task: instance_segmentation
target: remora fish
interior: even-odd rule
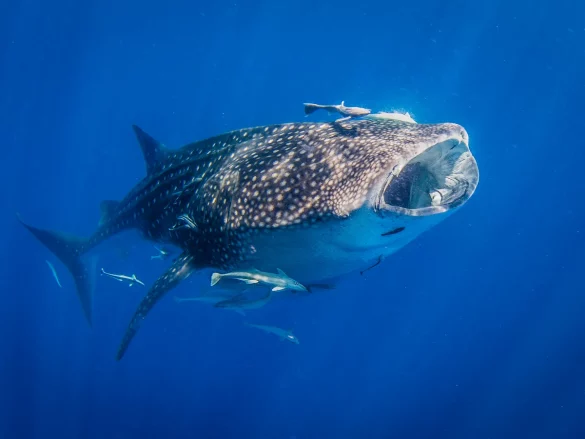
[[[297,337],[291,331],[272,326],[260,325],[255,324],[245,323],[245,325],[251,327],[259,329],[267,333],[270,333],[279,336],[281,340],[286,340],[296,344],[300,343]]]
[[[135,274],[134,275],[130,276],[119,274],[110,273],[106,272],[102,267],[101,272],[102,274],[112,278],[121,282],[126,281],[128,282],[130,287],[134,285],[134,283],[137,283],[144,286],[145,284],[137,278]]]
[[[257,265],[268,272],[280,267],[303,285],[324,282],[365,267],[403,247],[423,232],[446,218],[473,195],[479,180],[478,166],[468,147],[468,135],[464,128],[454,123],[420,124],[370,116],[362,119],[352,119],[343,125],[332,123],[289,123],[243,129],[226,133],[173,150],[167,149],[139,128],[134,127],[145,158],[147,175],[120,202],[102,201],[102,223],[90,238],[81,238],[24,225],[67,266],[73,276],[87,320],[91,323],[91,288],[88,271],[80,257],[109,237],[129,228],[140,229],[146,238],[180,247],[182,252],[152,286],[136,309],[116,356],[121,359],[145,316],[163,296],[196,270],[207,268],[225,271],[245,270]],[[198,226],[171,230],[178,215],[187,214]],[[386,234],[401,228],[401,233]]]
[[[58,286],[62,288],[62,285],[61,285],[56,271],[53,265],[50,261],[46,260],[46,262],[50,269],[56,282],[57,282]]]
[[[239,280],[249,285],[254,285],[252,284],[273,286],[272,290],[273,292],[285,290],[302,291],[308,291],[307,288],[298,282],[286,275],[283,270],[277,268],[277,274],[262,272],[256,269],[252,269],[245,271],[239,271],[222,274],[218,273],[213,273],[211,277],[211,286],[215,285],[223,278]]]
[[[151,256],[151,260],[155,259],[159,259],[163,260],[167,258],[169,256],[170,252],[170,251],[164,248],[160,248],[156,246],[152,246],[157,250],[158,254],[156,255]]]
[[[346,117],[336,120],[336,122],[339,122],[351,119],[357,117],[365,116],[371,113],[371,110],[369,109],[358,107],[346,107],[343,100],[340,105],[324,105],[309,103],[304,103],[304,110],[306,115],[312,114],[314,112],[321,109],[328,111],[330,113],[336,112]]]

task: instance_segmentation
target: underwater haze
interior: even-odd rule
[[[442,1],[396,2],[364,1],[139,1],[5,0],[0,5],[1,250],[0,280],[0,438],[118,439],[149,438],[415,438],[486,439],[585,438],[585,233],[583,109],[585,95],[585,3],[576,1]],[[139,302],[180,253],[176,248],[168,259],[152,259],[159,251],[137,231],[121,234],[95,248],[89,264],[94,285],[92,326],[88,325],[71,275],[63,263],[19,223],[17,215],[36,227],[88,236],[98,228],[102,200],[120,200],[146,176],[144,158],[131,125],[135,124],[172,150],[231,130],[291,122],[332,122],[341,116],[322,112],[304,116],[303,103],[337,104],[408,113],[420,124],[455,123],[465,128],[481,176],[475,194],[452,214],[370,269],[366,265],[336,280],[333,289],[314,289],[238,313],[204,303],[172,300],[196,295],[209,286],[209,274],[196,272],[163,297],[148,315],[121,361],[115,355]],[[266,325],[292,331],[298,342],[266,332],[243,323]],[[145,286],[99,275],[101,271],[136,276]],[[300,258],[313,259],[310,244]]]

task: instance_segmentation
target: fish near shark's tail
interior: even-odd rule
[[[77,294],[81,303],[85,316],[90,326],[92,325],[92,278],[88,269],[81,259],[81,257],[87,246],[88,240],[86,239],[58,232],[40,229],[29,225],[23,222],[21,218],[17,216],[22,225],[26,228],[43,244],[66,266],[72,275],[76,284]]]

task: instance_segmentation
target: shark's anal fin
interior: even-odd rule
[[[120,202],[113,200],[105,200],[100,203],[100,209],[101,215],[99,223],[99,227],[105,224],[114,218],[117,212]]]
[[[183,252],[173,263],[166,273],[159,277],[150,289],[139,305],[129,325],[121,343],[116,357],[118,361],[123,357],[129,345],[139,328],[141,322],[157,302],[169,291],[175,287],[183,280],[187,278],[195,269],[192,264],[192,256],[187,252]]]
[[[167,150],[165,146],[149,135],[136,125],[132,126],[139,143],[141,147],[146,164],[146,168],[147,174],[151,174],[158,164],[163,160],[167,153]]]
[[[89,270],[81,259],[81,256],[87,249],[88,240],[83,238],[58,232],[40,229],[26,224],[18,216],[18,220],[68,268],[74,279],[78,296],[86,318],[90,326],[92,325],[92,284]]]

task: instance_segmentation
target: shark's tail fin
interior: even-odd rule
[[[65,265],[71,273],[75,282],[78,296],[80,301],[86,318],[90,326],[92,325],[92,286],[91,277],[88,269],[80,258],[87,243],[86,239],[57,232],[40,229],[26,224],[18,217],[19,221]]]

